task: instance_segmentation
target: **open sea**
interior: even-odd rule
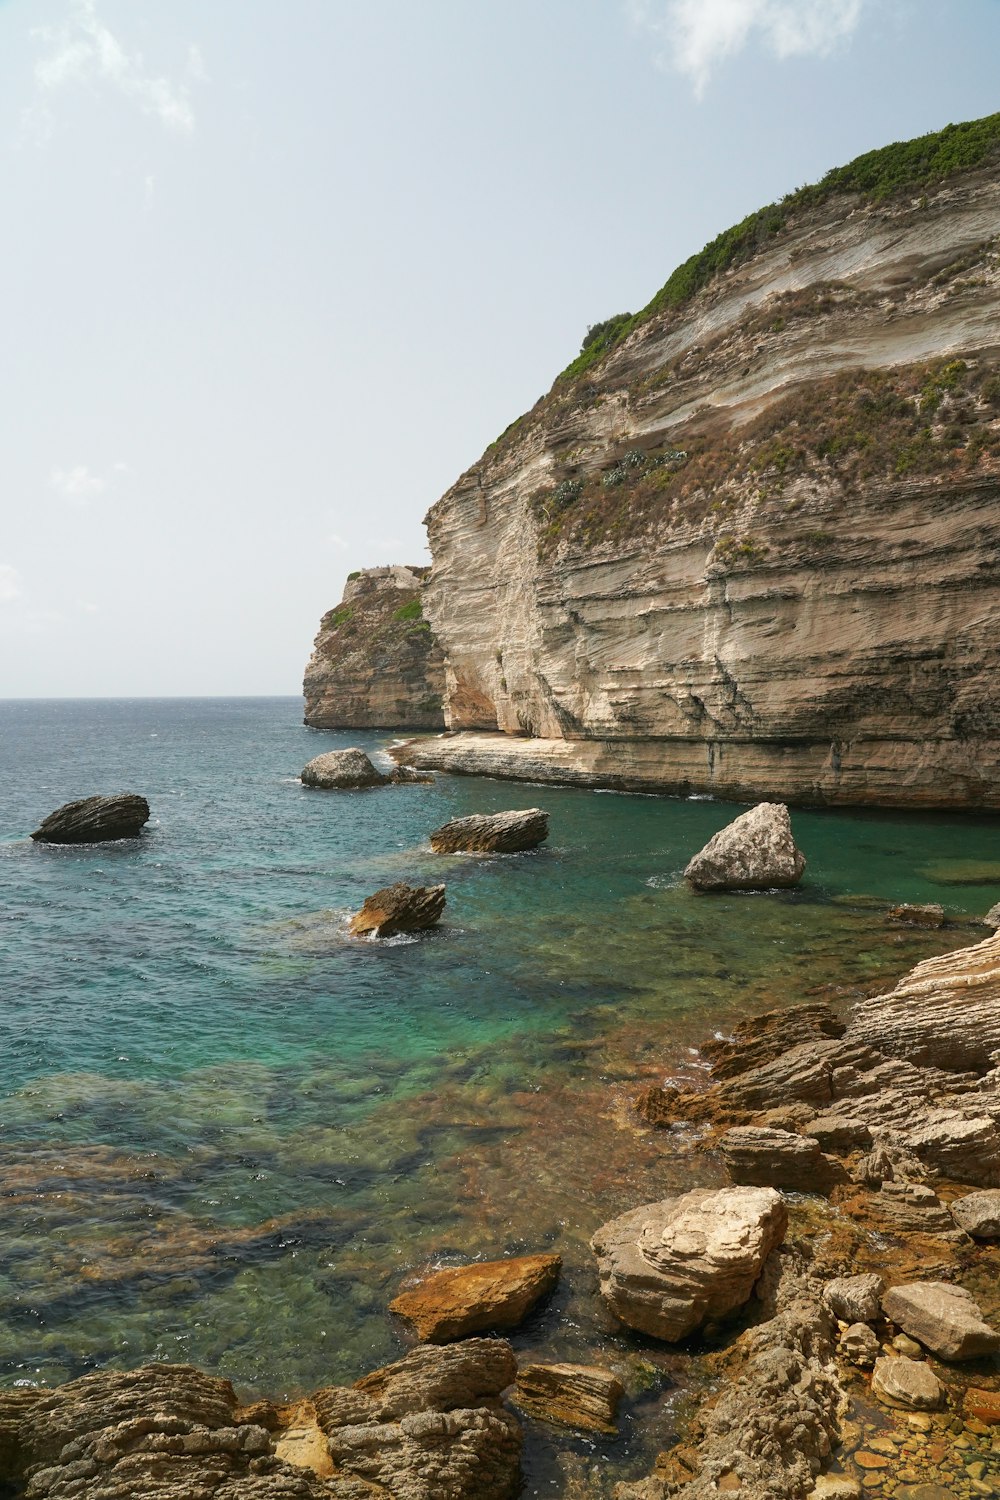
[[[721,1181],[716,1166],[630,1118],[627,1100],[644,1084],[697,1071],[696,1043],[761,1009],[820,996],[844,1007],[923,957],[986,936],[969,922],[1000,899],[1000,825],[996,818],[792,810],[795,836],[810,863],[798,891],[745,897],[693,895],[680,878],[687,859],[741,808],[711,801],[621,795],[442,776],[435,783],[342,793],[303,789],[297,774],[320,751],[358,743],[379,759],[391,736],[306,730],[299,699],[0,701],[0,1381],[53,1384],[101,1367],[185,1360],[232,1379],[241,1395],[285,1398],[361,1375],[406,1347],[385,1307],[408,1276],[428,1266],[554,1248],[565,1260],[555,1297],[512,1338],[521,1355],[614,1364],[630,1391],[620,1440],[586,1442],[529,1428],[527,1493],[554,1493],[569,1453],[617,1478],[648,1472],[650,1452],[665,1444],[684,1380],[674,1355],[616,1327],[600,1308],[588,1237],[607,1217],[680,1188]],[[121,789],[145,794],[153,813],[141,839],[100,847],[37,846],[27,837],[46,814],[70,799]],[[487,858],[434,856],[427,833],[453,815],[536,804],[550,810],[550,842],[535,854]],[[347,918],[374,889],[398,879],[449,886],[444,924],[420,939],[348,940]],[[953,922],[932,933],[888,924],[885,905],[941,901]]]

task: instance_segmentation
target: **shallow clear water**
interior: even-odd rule
[[[441,776],[435,784],[350,793],[305,791],[296,776],[319,751],[356,742],[381,753],[387,736],[323,734],[301,728],[298,699],[0,702],[0,964],[3,1028],[0,1056],[0,1165],[5,1223],[0,1275],[0,1379],[58,1382],[100,1365],[183,1358],[230,1376],[242,1392],[282,1395],[357,1376],[402,1347],[384,1308],[407,1273],[437,1261],[553,1246],[567,1267],[552,1305],[515,1338],[520,1347],[548,1357],[617,1359],[634,1392],[649,1381],[649,1348],[610,1326],[598,1307],[587,1237],[606,1216],[714,1173],[633,1124],[624,1105],[638,1083],[694,1067],[691,1046],[743,1014],[819,992],[840,1000],[895,977],[921,956],[983,936],[961,924],[932,934],[887,925],[885,901],[941,901],[953,917],[981,913],[1000,898],[998,820],[795,811],[794,830],[810,866],[798,892],[738,898],[693,896],[679,880],[686,859],[739,809],[710,801],[612,795]],[[551,811],[551,842],[535,855],[482,859],[433,856],[426,834],[451,815],[536,803]],[[50,810],[71,798],[123,788],[147,795],[153,818],[139,841],[74,849],[34,845],[26,836]],[[448,882],[446,921],[434,935],[384,943],[348,941],[345,918],[374,888],[398,879]],[[631,1408],[661,1440],[674,1394],[662,1372]],[[617,1474],[646,1458],[627,1421],[625,1440],[609,1451]],[[535,1473],[545,1473],[545,1438],[535,1433]]]

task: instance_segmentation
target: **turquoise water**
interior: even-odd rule
[[[516,1337],[520,1348],[545,1357],[618,1359],[625,1374],[651,1351],[606,1323],[586,1242],[602,1218],[714,1173],[631,1120],[625,1104],[639,1083],[692,1070],[694,1044],[744,1013],[820,993],[840,1002],[896,977],[918,958],[983,936],[960,922],[1000,900],[1000,843],[997,820],[795,811],[792,822],[810,866],[798,892],[739,898],[694,897],[679,879],[687,858],[740,809],[709,801],[623,796],[441,776],[435,784],[347,794],[304,790],[296,774],[319,751],[357,742],[380,755],[389,737],[318,733],[301,727],[299,699],[10,702],[0,704],[0,961],[4,1020],[0,1064],[0,1169],[6,1221],[0,1275],[0,1379],[57,1382],[102,1365],[185,1358],[229,1376],[245,1394],[293,1395],[331,1380],[353,1379],[403,1347],[385,1307],[407,1274],[434,1262],[555,1247],[567,1266],[553,1304]],[[147,795],[153,818],[140,841],[75,849],[37,846],[26,837],[46,813],[71,798],[122,788]],[[535,855],[482,859],[433,856],[426,834],[455,814],[534,804],[551,811],[551,842]],[[448,882],[445,924],[420,940],[349,941],[346,918],[375,887],[397,879]],[[930,934],[887,925],[884,904],[940,900],[959,924]],[[670,1423],[670,1379],[642,1397],[635,1374],[633,1411]],[[640,1462],[627,1432],[617,1456]]]

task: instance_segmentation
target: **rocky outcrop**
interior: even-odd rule
[[[500,1393],[515,1380],[516,1366],[510,1345],[503,1340],[471,1339],[448,1347],[420,1346],[395,1363],[359,1380],[351,1388],[333,1387],[318,1391],[313,1398],[319,1424],[327,1436],[336,1467],[372,1485],[372,1497],[387,1495],[396,1500],[507,1500],[518,1492],[521,1433],[517,1419],[500,1404]]]
[[[378,771],[364,751],[356,747],[326,752],[310,760],[302,770],[300,779],[305,786],[326,789],[353,789],[377,787],[388,784],[390,778]]]
[[[547,1365],[530,1363],[520,1366],[512,1400],[521,1410],[538,1419],[555,1425],[612,1436],[617,1434],[617,1410],[624,1391],[617,1377],[599,1367],[570,1364]]]
[[[389,937],[397,934],[424,930],[434,926],[439,922],[446,903],[446,888],[443,884],[430,887],[414,887],[402,882],[398,882],[388,887],[382,888],[368,897],[360,911],[355,914],[350,923],[351,936]]]
[[[849,1324],[874,1322],[881,1316],[881,1298],[886,1286],[881,1276],[873,1273],[835,1278],[826,1284],[823,1290],[823,1299],[836,1318]]]
[[[61,844],[97,843],[132,838],[140,834],[150,815],[149,804],[144,797],[129,792],[104,796],[98,795],[65,804],[47,817],[31,835],[34,841]]]
[[[427,569],[390,566],[362,570],[348,579],[340,605],[324,615],[304,677],[305,724],[318,728],[395,728],[433,729],[443,727],[444,664],[440,648],[421,610],[422,586]]]
[[[891,992],[860,1002],[852,1016],[849,1037],[875,1047],[885,1054],[944,1069],[985,1071],[1000,1060],[1000,932],[976,945],[923,961],[907,974]]]
[[[731,1188],[715,1192],[700,1190],[637,1208],[602,1226],[590,1241],[598,1260],[601,1294],[617,1317],[628,1326],[671,1342],[681,1340],[708,1320],[717,1321],[746,1304],[769,1253],[782,1242],[787,1224],[787,1209],[780,1194],[770,1189]]]
[[[473,815],[453,819],[430,834],[431,847],[438,853],[472,852],[481,853],[509,853],[525,851],[538,847],[548,836],[548,814],[540,809],[535,808],[524,810],[513,810],[491,815]]]
[[[538,1254],[447,1268],[431,1274],[414,1287],[401,1293],[390,1304],[390,1310],[410,1324],[423,1342],[442,1343],[487,1330],[518,1327],[536,1303],[552,1291],[558,1279],[562,1261],[557,1254]]]
[[[893,1287],[883,1295],[882,1304],[885,1315],[940,1359],[952,1361],[973,1359],[1000,1352],[1000,1334],[984,1321],[981,1310],[969,1292],[961,1287],[939,1282],[916,1282]]]
[[[844,1173],[835,1159],[825,1155],[815,1137],[773,1127],[745,1126],[732,1128],[718,1142],[719,1150],[732,1182],[740,1185],[769,1187],[807,1192],[824,1192],[835,1182],[843,1179]]]
[[[724,273],[662,294],[608,342],[596,344],[452,486],[426,517],[434,564],[424,592],[426,614],[446,656],[446,723],[462,734],[424,747],[422,764],[521,777],[786,801],[954,807],[1000,806],[1000,717],[993,690],[993,621],[1000,607],[999,384],[1000,268],[994,239],[1000,212],[1000,181],[992,159],[977,170],[875,200],[830,189],[775,208],[767,231],[730,238],[747,249]]]
[[[701,851],[691,859],[684,872],[685,877],[695,889],[706,891],[760,890],[793,887],[800,881],[806,865],[805,859],[794,843],[787,806],[779,803],[761,803],[740,816],[717,833]]]

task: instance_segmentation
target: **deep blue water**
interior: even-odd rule
[[[568,1267],[553,1307],[518,1336],[526,1348],[560,1358],[589,1357],[609,1340],[627,1366],[634,1345],[607,1329],[596,1306],[587,1238],[602,1218],[692,1180],[692,1162],[635,1133],[615,1103],[641,1080],[692,1066],[690,1046],[741,1014],[836,985],[836,998],[898,975],[916,958],[983,933],[914,933],[885,923],[886,901],[940,900],[954,918],[982,912],[1000,898],[1000,843],[996,819],[795,811],[792,823],[810,864],[799,892],[746,898],[696,898],[679,879],[687,858],[740,809],[708,801],[614,795],[459,778],[350,794],[305,790],[296,778],[304,762],[322,750],[357,742],[381,756],[389,736],[319,733],[301,727],[299,699],[10,701],[0,704],[0,963],[3,1027],[0,1051],[0,1162],[7,1252],[0,1264],[0,1379],[54,1382],[101,1364],[184,1357],[230,1376],[244,1390],[280,1395],[359,1375],[401,1348],[385,1307],[406,1273],[432,1260],[556,1246]],[[36,845],[27,836],[48,812],[71,798],[125,788],[148,796],[153,817],[140,840],[79,849]],[[551,811],[550,844],[534,855],[484,859],[433,856],[426,835],[451,815],[535,804]],[[398,879],[449,884],[443,927],[420,940],[350,941],[346,918],[374,888]]]

